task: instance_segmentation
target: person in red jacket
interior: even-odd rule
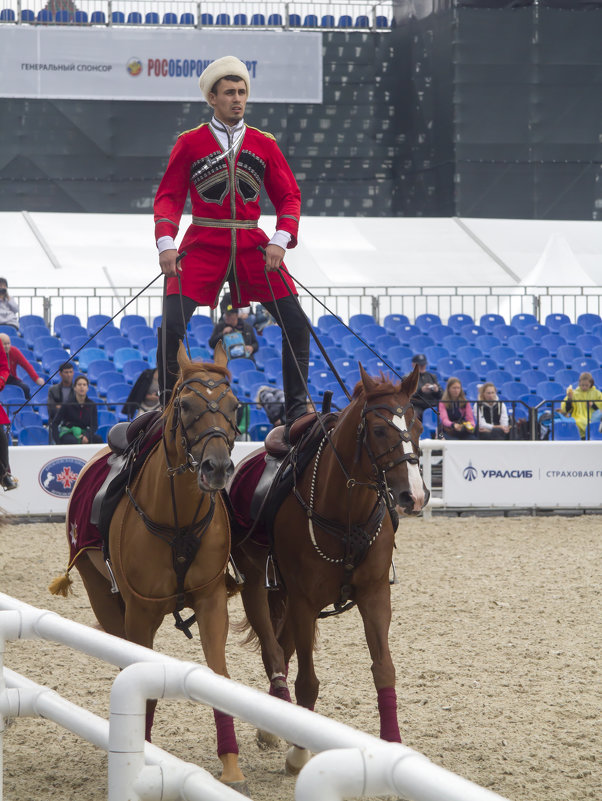
[[[18,486],[18,482],[12,475],[10,471],[9,454],[8,428],[10,425],[10,420],[3,406],[0,403],[0,484],[6,491],[14,489]],[[7,358],[4,349],[0,347],[0,392],[4,387],[9,374],[9,367]]]
[[[215,113],[211,121],[179,136],[172,150],[168,165],[155,197],[155,233],[161,270],[167,277],[167,296],[163,312],[163,323],[165,327],[167,375],[164,388],[162,330],[158,332],[157,364],[164,397],[168,397],[177,377],[177,350],[186,325],[197,305],[216,307],[224,284],[229,282],[233,307],[246,307],[252,301],[259,301],[284,329],[282,357],[287,426],[305,412],[306,386],[309,355],[309,333],[307,320],[296,299],[296,288],[283,263],[284,252],[297,244],[301,197],[296,181],[273,136],[247,125],[243,118],[250,90],[249,72],[243,62],[231,55],[210,63],[199,80],[202,93]],[[262,185],[276,210],[276,231],[271,239],[258,227]],[[192,221],[179,247],[180,261],[174,240],[178,232],[181,215],[189,192],[192,204]],[[181,278],[184,321],[180,305],[178,274]],[[277,271],[282,266],[284,277]]]
[[[9,376],[5,384],[20,386],[23,391],[26,400],[29,400],[31,392],[28,385],[18,377],[17,371],[17,367],[22,367],[30,377],[34,381],[41,387],[44,383],[44,379],[39,376],[32,365],[18,348],[12,345],[9,335],[5,333],[0,333],[0,341],[7,356],[9,367]]]

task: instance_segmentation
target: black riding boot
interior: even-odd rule
[[[157,360],[159,391],[159,397],[162,408],[165,408],[170,400],[172,391],[179,376],[179,365],[177,359],[177,354],[181,340],[177,333],[169,329],[166,330],[166,371],[164,370],[162,329],[160,326],[157,330],[158,339],[157,354]]]
[[[277,301],[277,305],[273,302],[262,303],[282,328],[281,319],[286,332],[282,337],[282,359],[283,387],[285,398],[286,436],[292,423],[307,411],[307,386],[309,358],[309,323],[296,297],[288,296]],[[286,333],[290,341],[289,348]]]

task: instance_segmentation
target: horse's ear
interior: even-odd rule
[[[214,350],[214,363],[218,366],[225,368],[227,368],[228,359],[226,351],[223,345],[221,339],[217,344]]]
[[[399,389],[401,393],[405,393],[409,397],[413,396],[417,390],[420,372],[418,364],[415,364],[413,371],[402,379]]]
[[[367,373],[360,362],[358,362],[361,380],[364,387],[365,392],[368,393],[375,387],[377,382]]]
[[[187,354],[186,349],[182,341],[180,344],[178,350],[177,359],[180,369],[189,364],[190,360]]]

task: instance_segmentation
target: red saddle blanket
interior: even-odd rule
[[[265,469],[265,452],[261,452],[247,459],[236,472],[232,484],[228,493],[233,511],[235,527],[240,530],[242,534],[249,531],[254,522],[251,516],[251,504],[255,490]],[[253,531],[252,539],[263,545],[269,545],[267,533],[260,522]]]
[[[71,495],[69,504],[67,522],[69,535],[70,553],[69,569],[73,566],[82,552],[88,549],[102,549],[102,538],[98,527],[90,522],[93,500],[109,473],[110,465],[106,462],[111,454],[109,453],[99,459],[87,469],[83,479],[77,483]]]

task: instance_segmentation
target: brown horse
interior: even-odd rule
[[[227,593],[225,575],[230,553],[230,532],[228,516],[220,493],[234,468],[230,456],[237,430],[236,417],[238,402],[230,387],[226,354],[219,344],[215,352],[215,364],[190,362],[182,346],[178,355],[181,375],[162,417],[163,433],[116,508],[110,524],[110,556],[120,594],[112,594],[110,576],[99,549],[81,551],[75,562],[100,625],[107,632],[152,649],[154,637],[165,616],[184,606],[194,609],[207,665],[218,674],[227,676],[225,649],[228,630]],[[243,791],[244,777],[238,765],[238,752],[232,718],[215,710],[219,756],[223,764],[222,781]],[[179,588],[174,567],[186,549],[193,551],[200,539],[200,544]],[[93,463],[108,453],[104,448],[83,470],[74,489],[74,495]],[[149,735],[156,700],[147,705],[147,731]],[[66,587],[57,587],[58,579],[51,591],[66,593]],[[185,543],[177,552],[172,543]]]
[[[246,531],[233,530],[233,555],[246,580],[241,593],[248,622],[258,639],[265,669],[270,682],[270,694],[290,701],[287,679],[289,661],[296,650],[298,663],[295,691],[297,703],[312,710],[318,695],[319,682],[314,671],[313,656],[317,617],[331,603],[340,609],[348,601],[356,602],[363,621],[378,698],[381,738],[400,742],[395,691],[395,670],[387,641],[391,615],[389,576],[395,537],[393,505],[407,513],[417,514],[428,498],[418,463],[418,441],[422,427],[410,403],[418,382],[418,369],[397,384],[369,377],[360,365],[361,379],[348,406],[344,409],[306,468],[296,476],[293,491],[287,496],[274,519],[272,552],[279,580],[279,590],[266,591],[267,547]],[[287,757],[287,770],[295,774],[309,758],[309,751],[293,746]]]

